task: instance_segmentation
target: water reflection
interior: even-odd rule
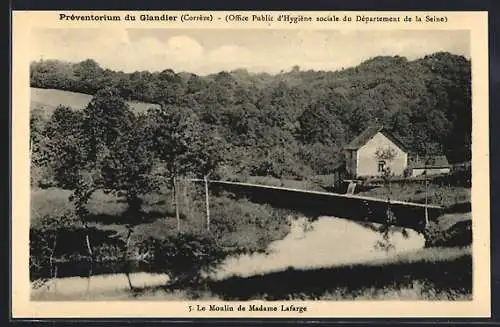
[[[401,253],[420,249],[424,247],[425,240],[422,235],[412,230],[403,231],[395,228],[389,235],[388,241],[394,246],[390,251],[384,251],[376,248],[377,242],[383,241],[381,233],[377,232],[373,226],[369,227],[349,220],[329,217],[322,217],[311,223],[305,217],[290,218],[292,227],[290,234],[282,240],[271,243],[266,254],[242,255],[229,258],[213,273],[209,277],[215,280],[222,280],[232,276],[245,277],[269,273],[284,270],[290,267],[297,269],[304,269],[332,267],[364,262],[391,257]],[[131,298],[134,294],[129,290],[168,284],[169,278],[164,274],[154,274],[136,271],[141,267],[129,267],[123,270],[114,266],[114,271],[100,271],[96,267],[92,268],[97,275],[89,277],[83,271],[77,274],[73,270],[73,276],[77,275],[80,277],[67,277],[54,279],[43,286],[32,291],[33,300],[54,299],[62,300],[69,299],[91,299],[95,300],[111,298],[117,299],[126,298]],[[130,273],[117,273],[130,270]]]
[[[270,244],[267,254],[244,255],[230,258],[224,262],[220,268],[210,277],[219,280],[233,276],[246,277],[254,275],[283,270],[291,267],[297,269],[304,269],[332,267],[364,262],[391,257],[401,253],[421,249],[425,246],[424,236],[412,230],[404,230],[400,228],[395,228],[390,231],[388,240],[393,246],[388,252],[377,248],[377,243],[384,241],[381,233],[377,232],[374,227],[370,228],[349,220],[330,217],[321,217],[310,224],[304,217],[293,219],[291,233],[285,238]]]
[[[53,299],[61,300],[77,298],[81,299],[90,298],[94,300],[105,299],[109,296],[114,297],[121,294],[122,296],[127,297],[127,291],[131,290],[130,286],[137,289],[154,286],[164,285],[168,283],[169,277],[164,274],[155,274],[139,272],[137,273],[124,274],[126,273],[100,275],[89,277],[69,277],[53,279],[41,287],[37,289],[32,290],[32,297],[34,300]]]

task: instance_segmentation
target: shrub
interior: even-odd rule
[[[96,262],[113,261],[124,259],[126,254],[125,249],[125,244],[122,239],[109,237],[110,232],[93,227],[85,228],[81,222],[72,211],[64,211],[60,213],[42,215],[37,219],[33,221],[30,227],[30,278],[33,279],[43,277],[54,277],[52,270],[57,262],[64,261],[78,262],[90,259],[88,249],[89,245],[92,250],[92,261]],[[87,234],[89,237],[89,244],[86,243]]]
[[[442,247],[465,246],[469,246],[472,242],[472,223],[469,219],[465,221],[461,221],[457,223],[446,229],[444,229],[438,224],[434,222],[430,222],[426,228],[424,234],[425,239],[426,247]]]
[[[166,273],[176,282],[193,282],[199,280],[203,274],[210,271],[225,258],[226,253],[214,237],[208,234],[182,233],[177,233],[161,239],[151,237],[138,244],[139,251],[149,266],[149,270]]]
[[[35,221],[30,228],[30,257],[29,261],[31,277],[42,275],[46,276],[51,274],[52,263],[55,258],[56,250],[58,243],[58,238],[62,230],[73,230],[77,223],[77,219],[75,215],[70,212],[65,212],[61,214],[49,215],[45,215]]]
[[[45,167],[37,166],[32,164],[30,172],[30,185],[35,188],[49,188],[55,186],[56,184],[54,180],[54,173],[50,167]]]
[[[225,197],[218,197],[212,199],[211,210],[211,230],[224,246],[235,248],[244,252],[263,251],[270,242],[283,238],[289,231],[290,227],[287,221],[287,210],[274,208],[267,204],[263,204],[255,203],[243,198],[236,200]]]
[[[456,186],[467,187],[471,187],[471,167],[469,166],[467,167],[461,167],[453,169],[450,173],[442,175],[437,176],[432,179],[434,184],[445,185]]]
[[[425,244],[426,247],[438,246],[440,244],[444,243],[446,236],[444,232],[436,222],[435,222],[430,221],[427,225],[424,230]]]

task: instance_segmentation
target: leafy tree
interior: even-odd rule
[[[94,94],[99,88],[99,84],[96,82],[102,79],[103,70],[96,61],[91,59],[87,59],[79,63],[74,66],[74,77],[75,77],[79,92],[90,94]]]
[[[31,160],[32,164],[38,165],[40,163],[43,144],[45,140],[44,139],[43,131],[45,127],[46,121],[43,111],[43,109],[37,108],[30,111],[30,148]]]
[[[182,80],[181,80],[180,76],[170,69],[168,69],[163,71],[158,74],[154,83],[155,92],[154,101],[157,103],[161,103],[169,105],[175,105],[181,102],[181,99],[184,92]]]
[[[381,176],[386,180],[388,180],[393,174],[391,168],[391,164],[392,162],[395,158],[397,153],[395,149],[393,147],[389,146],[385,148],[381,147],[377,149],[375,153],[375,157],[378,161],[382,161],[386,163],[384,165],[383,167]]]
[[[378,161],[383,161],[385,164],[382,170],[381,175],[388,190],[388,198],[386,214],[386,221],[380,227],[379,231],[382,233],[383,241],[379,241],[376,246],[387,251],[395,247],[390,241],[390,237],[391,227],[394,223],[396,218],[394,214],[390,208],[391,190],[391,178],[393,175],[391,168],[391,163],[395,158],[397,153],[395,149],[389,146],[385,148],[378,148],[375,153],[375,156]]]
[[[216,130],[212,130],[206,125],[202,123],[194,112],[188,108],[179,108],[167,106],[160,109],[151,109],[148,113],[149,129],[148,129],[150,140],[155,153],[164,165],[165,169],[165,174],[171,181],[176,176],[186,176],[190,175],[199,176],[203,176],[211,172],[216,168],[221,154],[218,150],[222,145],[220,137]]]
[[[36,143],[40,140],[46,121],[43,109],[37,108],[34,109],[30,111],[30,140],[32,143]]]
[[[51,167],[54,173],[54,178],[58,186],[67,189],[73,189],[76,185],[79,167],[83,164],[84,159],[82,151],[84,136],[81,129],[83,118],[81,111],[77,111],[68,107],[60,106],[53,112],[42,133],[44,139],[43,146],[40,150],[39,156],[37,159],[37,163]]]
[[[130,127],[135,133],[126,133],[118,139],[114,144],[110,146],[109,156],[105,158],[102,169],[103,183],[106,190],[114,193],[125,192],[129,210],[134,214],[139,213],[141,207],[142,201],[140,196],[148,193],[152,191],[157,191],[159,187],[159,182],[152,173],[155,163],[151,145],[148,141],[147,134],[148,125],[145,115],[141,114],[136,118],[134,117]]]
[[[86,219],[89,215],[86,205],[95,190],[102,189],[106,192],[118,193],[125,190],[129,209],[128,222],[138,217],[141,204],[140,195],[150,192],[156,185],[151,182],[150,175],[153,165],[151,153],[145,140],[147,127],[143,118],[137,118],[119,94],[117,89],[104,89],[99,91],[83,111],[74,111],[66,107],[60,107],[55,111],[44,132],[50,141],[47,152],[50,164],[55,170],[57,180],[61,186],[73,190],[70,200],[74,203],[77,215],[87,229]],[[90,240],[87,233],[86,239],[89,252],[92,256]],[[138,134],[131,134],[133,130]]]
[[[299,138],[305,143],[312,144],[318,142],[329,145],[333,145],[337,148],[332,151],[339,151],[344,143],[345,142],[343,126],[339,118],[324,107],[317,108],[312,107],[307,109],[299,118],[300,127]]]
[[[154,164],[154,156],[152,152],[152,145],[148,140],[148,121],[146,115],[135,115],[116,89],[103,89],[97,93],[84,111],[84,117],[82,127],[85,137],[82,150],[85,154],[85,164],[82,168],[87,174],[90,185],[84,184],[78,184],[84,187],[89,187],[89,193],[92,189],[103,188],[106,192],[117,193],[125,192],[130,214],[129,219],[140,217],[141,200],[140,196],[158,189],[158,182],[152,175]]]
[[[30,270],[30,279],[35,279],[36,277],[47,276],[54,277],[54,261],[56,258],[56,251],[61,233],[77,229],[78,220],[73,213],[67,212],[50,215],[45,215],[34,221],[30,227],[30,256],[29,260]],[[47,273],[47,268],[51,269]]]
[[[78,87],[78,83],[75,83],[74,68],[72,64],[55,60],[43,60],[43,59],[38,62],[32,62],[30,65],[30,84],[33,86],[43,88],[50,88],[66,90],[76,90]]]
[[[255,146],[259,144],[262,125],[261,120],[261,113],[255,105],[251,103],[246,102],[227,109],[222,113],[221,122],[226,128],[227,135],[233,145],[240,146]]]
[[[306,143],[312,143],[319,142],[330,145],[335,146],[337,152],[341,152],[341,148],[345,143],[348,135],[345,122],[350,121],[350,115],[353,109],[351,102],[342,95],[333,90],[329,90],[324,94],[314,103],[306,109],[298,119],[300,126],[300,138]]]
[[[337,152],[330,146],[324,144],[320,142],[313,143],[315,144],[300,145],[298,156],[301,162],[303,162],[305,166],[309,166],[313,172],[320,174],[328,174],[333,173],[333,169],[338,162],[342,159],[342,153]]]

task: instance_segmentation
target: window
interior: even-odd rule
[[[378,163],[378,172],[382,173],[383,172],[384,172],[386,162],[384,160],[380,160]]]

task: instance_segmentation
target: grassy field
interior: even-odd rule
[[[328,187],[324,186],[333,183],[326,175],[322,176],[315,176],[309,179],[301,180],[291,180],[260,176],[250,176],[234,179],[234,181],[272,186],[315,191],[328,191]],[[428,203],[445,207],[466,203],[470,203],[471,193],[471,187],[440,185],[436,183],[429,183],[427,191]],[[391,183],[391,188],[390,193],[391,199],[417,203],[425,203],[425,180],[417,181],[400,181]],[[355,194],[365,196],[386,199],[389,193],[389,188],[382,186],[379,186],[366,189],[357,190]]]
[[[447,207],[461,203],[470,203],[471,195],[471,189],[466,187],[456,186],[437,185],[432,183],[428,185],[427,195],[428,197],[428,203],[431,204]],[[424,181],[416,183],[393,183],[390,188],[390,195],[391,199],[418,203],[425,203],[426,194]],[[383,198],[387,198],[389,192],[389,188],[381,186],[358,193],[360,195]]]
[[[264,185],[268,186],[281,187],[295,189],[307,190],[316,191],[325,191],[325,189],[318,184],[313,181],[309,180],[299,180],[283,179],[279,179],[274,177],[262,176],[244,176],[246,177],[234,178],[230,180],[232,181],[246,183]]]
[[[68,106],[74,109],[81,109],[85,108],[92,98],[92,95],[67,91],[51,89],[32,88],[30,90],[31,101],[30,102],[30,109],[38,108],[43,109],[46,113],[46,115],[50,115],[59,105]],[[158,107],[158,105],[154,104],[132,101],[127,102],[135,112],[143,112],[152,107]]]

